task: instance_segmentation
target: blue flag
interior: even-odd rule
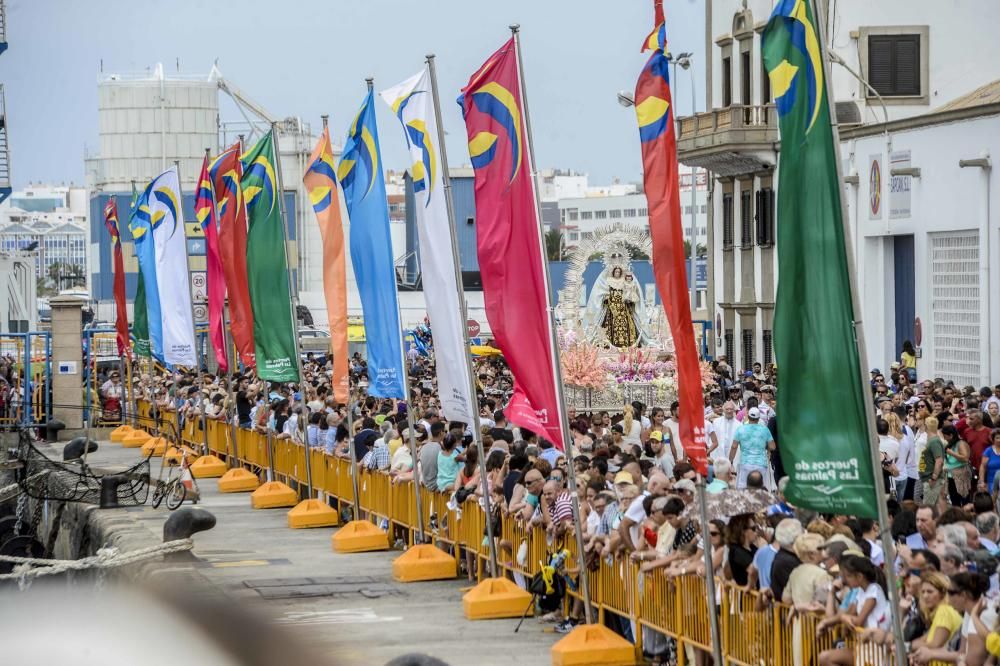
[[[153,236],[152,217],[150,206],[150,195],[153,183],[150,183],[139,197],[131,213],[128,226],[133,238],[134,250],[140,269],[145,293],[150,352],[155,359],[164,363],[162,319],[157,278],[155,248]]]
[[[405,398],[403,358],[395,273],[391,242],[389,216],[377,134],[373,95],[370,91],[349,130],[337,174],[343,188],[350,221],[350,253],[365,320],[369,385],[368,394],[377,397]]]

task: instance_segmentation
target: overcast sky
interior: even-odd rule
[[[181,74],[207,74],[216,58],[225,77],[278,117],[299,116],[319,128],[321,114],[330,114],[331,135],[340,142],[365,93],[364,77],[374,76],[377,91],[395,84],[419,70],[428,51],[436,54],[450,162],[454,166],[469,162],[461,116],[454,99],[473,71],[509,37],[508,24],[521,23],[524,65],[539,166],[573,169],[591,174],[591,183],[639,179],[641,164],[634,114],[616,103],[616,91],[632,88],[646,57],[638,52],[642,39],[652,27],[652,0],[431,0],[421,3],[398,0],[172,0],[7,0],[7,51],[0,58],[0,82],[4,83],[15,188],[31,182],[83,182],[83,151],[97,149],[97,82],[102,59],[105,73],[135,73],[161,62],[172,73],[179,57]],[[697,99],[704,98],[704,0],[665,0],[671,50],[694,51]],[[403,169],[407,164],[402,134],[389,109],[379,102],[379,126],[385,167]],[[690,74],[681,71],[675,93],[680,115],[691,113]]]

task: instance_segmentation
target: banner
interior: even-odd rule
[[[133,239],[134,252],[139,266],[139,278],[141,283],[138,289],[134,306],[136,321],[137,353],[143,354],[143,347],[141,337],[144,331],[148,342],[148,353],[159,362],[164,363],[162,323],[156,265],[155,245],[152,232],[152,222],[149,204],[149,199],[152,183],[138,197],[133,208],[129,223],[129,229]],[[141,314],[146,318],[141,321]],[[146,330],[141,330],[144,323]]]
[[[273,133],[271,130],[242,156],[243,170],[242,188],[249,222],[247,236],[247,278],[254,325],[253,332],[257,375],[264,379],[280,382],[294,382],[299,380],[296,337],[297,333],[290,297],[288,268],[285,251],[286,236],[276,169],[281,167],[277,164]]]
[[[666,313],[675,348],[679,409],[679,436],[684,450],[698,474],[706,476],[708,471],[701,375],[690,307],[680,203],[675,127],[668,73],[670,63],[664,54],[666,47],[666,30],[662,15],[662,7],[658,1],[655,5],[657,26],[645,42],[643,50],[653,48],[653,53],[644,67],[637,82],[634,98],[643,158],[644,186],[648,207],[654,278]]]
[[[777,224],[778,281],[774,321],[775,356],[782,376],[777,409],[781,459],[791,480],[783,494],[795,506],[822,512],[878,518],[876,482],[869,447],[874,446],[865,410],[870,408],[870,391],[862,379],[853,325],[853,309],[842,215],[840,185],[837,174],[838,147],[834,144],[821,49],[809,2],[798,0],[779,1],[763,33],[762,58],[769,73],[779,119],[781,142],[778,176]],[[831,404],[837,405],[835,419],[822,428],[822,436],[817,436],[817,424],[825,421]]]
[[[461,287],[456,281],[456,269],[450,239],[453,232],[449,219],[444,180],[449,175],[443,173],[439,156],[446,147],[437,145],[439,135],[429,73],[427,68],[400,84],[381,93],[381,97],[390,105],[402,124],[412,162],[410,173],[413,184],[421,276],[425,292],[434,296],[425,300],[433,332],[434,350],[441,409],[446,420],[471,424],[477,403],[470,391],[469,365],[467,359],[469,352],[466,346]]]
[[[179,176],[176,167],[172,167],[155,179],[147,186],[145,196],[150,218],[155,251],[157,286],[161,320],[163,361],[169,365],[179,365],[192,368],[198,365],[195,345],[185,230]]]
[[[241,144],[237,142],[213,160],[209,168],[218,213],[218,252],[224,275],[230,310],[230,328],[239,357],[244,366],[251,368],[255,367],[254,321],[247,279],[247,214],[241,184],[243,171],[240,155]]]
[[[319,227],[323,246],[323,280],[333,359],[332,383],[335,401],[347,404],[349,397],[346,266],[343,230],[334,161],[328,128],[324,127],[323,132],[309,159],[309,167],[303,177],[303,182],[309,194]]]
[[[116,335],[118,352],[120,357],[124,358],[130,345],[129,330],[126,305],[125,280],[123,257],[119,232],[119,224],[117,206],[115,198],[111,196],[104,209],[104,222],[110,236],[113,253],[114,282],[113,287],[116,310]]]
[[[209,159],[207,154],[204,159],[195,201],[195,214],[205,236],[207,277],[207,300],[209,320],[209,335],[219,369],[223,373],[229,373],[224,330],[224,311],[226,290],[223,272],[218,250],[218,236],[215,198],[209,172]]]
[[[143,274],[141,263],[138,268],[136,293],[133,302],[133,321],[132,332],[134,339],[134,350],[137,355],[149,358],[151,354],[151,350],[148,321],[145,280]],[[139,194],[133,180],[129,217],[130,215],[130,227],[132,218],[136,213],[138,206]],[[138,257],[138,251],[133,252]]]
[[[370,90],[349,130],[337,174],[343,188],[350,219],[350,252],[365,321],[368,364],[369,396],[405,398],[406,373],[403,363],[402,346],[395,273],[391,242],[388,211],[375,116],[373,95]]]
[[[473,74],[459,99],[465,119],[471,159],[475,172],[475,195],[478,256],[483,285],[485,309],[497,344],[507,360],[514,378],[514,392],[504,412],[512,423],[535,432],[561,449],[564,443],[556,396],[551,341],[549,308],[538,228],[539,223],[531,175],[515,44],[512,37]]]

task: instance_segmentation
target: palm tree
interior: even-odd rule
[[[545,236],[546,254],[549,261],[561,261],[563,248],[563,234],[554,228],[546,232]]]

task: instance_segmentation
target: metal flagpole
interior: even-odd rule
[[[462,315],[464,354],[468,374],[470,398],[474,402],[470,406],[473,422],[473,435],[479,451],[479,465],[483,497],[483,507],[486,514],[486,535],[489,542],[491,577],[496,578],[498,574],[496,545],[492,519],[490,491],[487,476],[486,457],[482,439],[481,425],[478,407],[475,401],[476,394],[475,377],[469,349],[467,303],[464,295],[460,259],[455,230],[455,219],[450,178],[437,83],[434,54],[428,54],[426,58],[431,86],[432,99],[437,127],[441,168],[450,231],[449,235],[455,272],[456,286],[458,292]]]
[[[197,339],[198,339],[195,323],[193,300],[193,294],[190,294],[190,283],[184,287],[187,288],[189,293],[189,305],[191,314],[192,332],[195,347],[194,351],[195,355],[195,376],[197,377],[200,373],[200,365]],[[204,453],[208,454],[206,400],[200,394],[201,404],[201,412],[202,426],[204,437]],[[179,160],[174,160],[174,167],[176,171],[178,180],[178,198],[183,201],[182,189],[179,164]],[[187,273],[190,279],[190,259],[186,240],[185,242],[185,257]],[[183,443],[183,432],[178,428],[176,445],[179,450]],[[198,388],[199,394],[205,389]],[[186,224],[185,226],[185,238],[186,236]]]
[[[593,614],[590,602],[589,583],[585,561],[585,553],[573,455],[573,441],[568,428],[568,422],[565,416],[565,402],[560,358],[556,330],[555,310],[550,304],[548,308],[550,348],[554,375],[558,417],[563,434],[565,453],[568,459],[567,472],[576,540],[578,552],[577,559],[580,585],[584,604],[586,623],[593,624]],[[536,164],[526,89],[524,78],[518,24],[509,26],[514,38],[520,88],[528,149],[527,154],[529,159],[531,184],[534,195],[538,224],[539,258],[543,266],[544,285],[547,302],[551,297],[550,276],[545,247],[541,209],[536,180]]]
[[[722,657],[721,637],[719,625],[713,562],[713,557],[708,514],[707,502],[706,479],[699,474],[697,480],[697,492],[703,544],[703,552],[705,568],[705,579],[707,600],[710,623],[710,631],[714,663],[720,665],[725,663]]]
[[[405,343],[402,325],[402,317],[397,294],[397,315],[399,319],[400,327],[399,333],[400,337],[401,365],[403,372],[402,380],[404,389],[404,397],[407,407],[407,418],[409,437],[409,445],[413,462],[413,478],[415,498],[415,503],[419,543],[424,543],[425,537],[423,522],[421,487],[421,480],[419,471],[414,418],[413,414],[414,406],[409,385],[405,349]],[[373,78],[369,77],[365,79],[369,93],[373,90]],[[394,291],[397,286],[393,285]]]
[[[288,290],[290,301],[292,307],[291,320],[294,352],[298,376],[299,400],[299,414],[296,420],[297,428],[305,446],[307,482],[310,499],[313,494],[313,487],[311,469],[311,458],[308,443],[303,435],[304,429],[304,399],[305,393],[303,387],[304,379],[299,345],[297,320],[298,306],[297,288],[292,285],[291,270],[288,260],[288,227],[283,204],[283,198],[284,194],[281,171],[281,159],[278,138],[277,122],[272,122],[271,126],[272,138],[272,144],[276,163],[274,167],[276,180],[275,186],[284,240],[282,246],[286,265]]]
[[[888,565],[885,569],[890,604],[894,612],[890,614],[895,642],[895,653],[897,665],[904,666],[908,661],[899,610],[899,593],[895,568],[896,553],[889,529],[891,525],[888,514],[886,493],[877,473],[881,466],[874,412],[869,403],[865,408],[869,442],[869,447],[875,487],[879,529],[882,545]],[[867,358],[862,317],[856,277],[856,269],[852,245],[850,225],[846,215],[848,209],[842,184],[841,162],[839,156],[835,161],[837,187],[840,195],[841,218],[852,303],[853,324],[859,359],[858,379],[866,385],[868,372],[865,363]],[[819,2],[812,1],[823,63],[829,120],[831,127],[834,149],[839,151],[840,144],[838,124],[832,108],[833,92],[829,66],[827,58],[826,25],[826,16]]]
[[[348,390],[347,416],[348,442],[351,464],[351,476],[353,492],[353,520],[360,520],[359,501],[359,491],[357,461],[354,440],[353,413],[354,405],[352,402],[353,393],[350,388],[350,375],[348,375]]]

